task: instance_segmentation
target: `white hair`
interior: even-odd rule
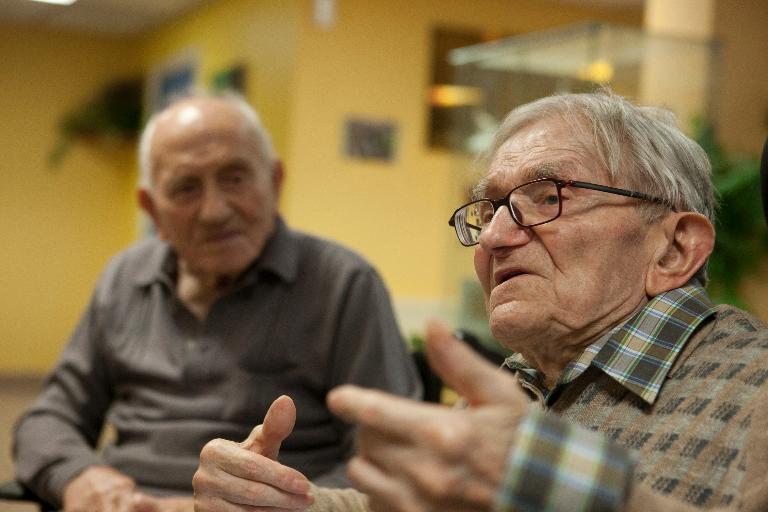
[[[152,191],[152,175],[151,146],[158,122],[162,115],[181,102],[197,99],[216,99],[224,101],[238,110],[245,120],[247,129],[252,133],[260,155],[264,164],[272,171],[279,158],[273,144],[271,137],[264,127],[259,115],[241,95],[228,91],[220,94],[197,93],[177,98],[165,108],[153,114],[147,122],[139,140],[138,157],[140,170],[139,187]]]
[[[548,119],[560,119],[569,124],[577,135],[586,129],[595,153],[609,175],[613,185],[625,186],[639,192],[665,199],[679,211],[693,211],[705,215],[714,225],[717,206],[716,194],[711,177],[711,165],[703,149],[678,128],[674,114],[663,108],[639,106],[606,89],[591,93],[565,94],[546,97],[516,108],[509,113],[497,130],[490,148],[481,155],[480,162],[486,170],[501,145],[517,132],[537,121]],[[663,206],[641,201],[638,205],[648,223],[657,220],[665,213]],[[705,264],[695,276],[706,284]],[[475,194],[484,193],[481,187]]]

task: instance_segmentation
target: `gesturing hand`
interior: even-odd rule
[[[298,471],[278,463],[276,459],[282,442],[292,431],[295,423],[296,411],[293,401],[288,396],[281,396],[273,402],[265,417],[263,424],[255,427],[246,440],[240,443],[221,439],[212,440],[205,445],[201,452],[199,467],[193,478],[195,511],[200,512],[219,510],[229,511],[244,510],[254,510],[249,507],[272,507],[272,511],[305,509],[313,500],[309,493],[309,480]]]
[[[349,466],[349,475],[355,486],[369,495],[373,510],[412,512],[420,511],[489,510],[502,479],[508,453],[514,442],[518,423],[527,409],[528,400],[513,377],[488,363],[455,338],[440,324],[434,322],[429,325],[427,335],[427,355],[432,367],[444,381],[470,402],[471,408],[458,409],[412,401],[377,391],[343,385],[329,393],[328,404],[332,411],[346,420],[359,424],[358,453]]]

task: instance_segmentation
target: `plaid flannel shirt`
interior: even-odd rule
[[[611,511],[621,509],[632,474],[632,454],[627,450],[609,441],[599,433],[588,430],[533,406],[531,411],[520,425],[515,449],[510,452],[505,478],[498,495],[495,510],[499,512],[518,511]],[[684,287],[666,292],[652,299],[625,323],[610,331],[586,348],[580,357],[568,364],[554,388],[550,391],[544,387],[539,374],[517,353],[504,363],[544,397],[544,408],[556,400],[560,390],[579,376],[590,366],[598,368],[651,405],[656,401],[664,379],[681,350],[701,322],[714,313],[715,309],[703,288],[695,281]]]

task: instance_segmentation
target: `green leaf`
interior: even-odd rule
[[[715,223],[716,237],[714,250],[709,260],[708,272],[710,277],[708,289],[713,299],[745,308],[746,304],[738,293],[742,279],[752,271],[758,262],[768,254],[768,232],[764,221],[760,191],[759,162],[756,158],[728,155],[718,142],[714,128],[702,118],[694,121],[694,138],[704,149],[711,161],[713,182],[718,194],[720,205]]]

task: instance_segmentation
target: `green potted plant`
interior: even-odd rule
[[[49,163],[55,167],[60,165],[72,144],[76,140],[134,140],[138,134],[141,126],[143,83],[141,79],[131,79],[112,83],[99,92],[95,98],[65,116],[59,124],[60,135],[56,144],[49,154]]]
[[[694,124],[694,137],[711,159],[713,180],[719,197],[720,206],[716,221],[716,241],[714,250],[709,260],[708,270],[710,278],[708,290],[715,302],[724,302],[745,308],[746,304],[740,296],[739,287],[744,277],[754,270],[759,262],[768,255],[768,230],[763,216],[760,189],[759,163],[758,158],[729,155],[717,141],[716,133],[711,124],[699,119]]]

